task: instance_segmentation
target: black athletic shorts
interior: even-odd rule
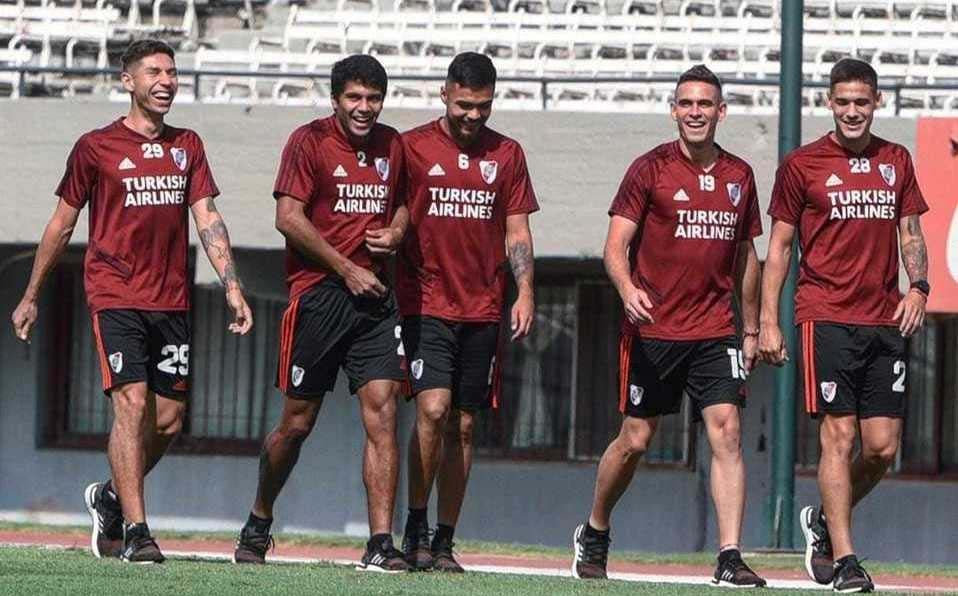
[[[481,410],[496,406],[500,382],[499,359],[500,322],[457,322],[429,316],[410,316],[403,320],[403,340],[409,364],[409,378],[412,396],[429,389],[443,388],[452,390],[452,403],[455,408],[470,411]]]
[[[133,382],[146,382],[148,389],[161,396],[183,400],[189,395],[189,366],[190,332],[189,313],[185,311],[153,311],[126,309],[106,309],[93,314],[93,328],[100,364],[103,390],[108,397],[114,388]]]
[[[309,399],[322,397],[334,388],[339,369],[343,369],[349,379],[349,391],[354,394],[369,381],[378,380],[404,381],[406,377],[399,316],[396,299],[391,288],[383,298],[353,296],[340,276],[329,276],[290,303],[283,316],[281,329],[277,387],[289,397]]]
[[[799,393],[804,399],[806,411],[814,417],[820,414],[854,414],[859,418],[880,417],[903,418],[905,411],[907,361],[905,341],[897,327],[849,325],[809,321],[799,325],[801,358]]]
[[[715,339],[684,341],[659,340],[624,334],[620,340],[619,402],[621,411],[630,417],[651,418],[680,412],[684,392],[689,395],[693,409],[693,418],[700,421],[702,409],[712,405],[727,403],[745,407],[744,384],[747,376],[744,370],[739,340],[734,336]]]

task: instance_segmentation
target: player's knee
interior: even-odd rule
[[[292,444],[301,444],[309,435],[312,429],[312,425],[313,419],[308,416],[293,416],[283,420],[274,431],[282,441]]]
[[[147,397],[145,389],[139,384],[127,384],[112,391],[111,395],[114,410],[117,418],[142,418],[146,416],[147,404]]]
[[[157,417],[156,430],[157,434],[169,437],[175,436],[182,430],[183,422],[183,417],[185,413],[185,404],[178,403],[174,406],[170,407],[159,413]]]
[[[648,433],[636,430],[624,430],[620,435],[620,448],[626,458],[641,457],[647,450],[652,436]]]
[[[435,428],[443,427],[449,417],[451,407],[448,403],[434,402],[425,402],[421,404],[417,404],[417,415],[419,423]]]
[[[890,466],[894,463],[897,453],[897,442],[889,442],[879,445],[864,445],[862,449],[862,458],[869,466],[886,468]]]

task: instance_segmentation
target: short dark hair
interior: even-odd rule
[[[496,69],[491,59],[486,55],[474,52],[462,52],[454,57],[448,69],[446,82],[455,83],[468,88],[477,89],[488,87],[495,87],[497,76]]]
[[[873,91],[878,91],[878,76],[876,71],[871,65],[864,61],[852,58],[844,58],[835,63],[830,72],[830,92],[839,83],[851,82],[855,81],[862,82],[872,87]]]
[[[355,82],[379,90],[385,97],[387,90],[388,77],[385,70],[381,63],[374,57],[366,54],[355,54],[338,61],[333,66],[330,78],[332,98],[338,98],[343,92],[348,82]]]
[[[711,85],[717,88],[720,98],[722,95],[722,83],[718,76],[706,66],[703,64],[699,64],[693,66],[681,74],[676,85],[676,88],[686,82],[703,82]]]
[[[175,61],[175,53],[172,47],[163,41],[156,39],[142,39],[130,43],[120,59],[123,72],[128,71],[129,67],[133,65],[144,57],[160,53],[165,54]]]

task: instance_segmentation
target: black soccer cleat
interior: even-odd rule
[[[743,560],[739,552],[735,551],[722,562],[721,558],[718,564],[713,577],[712,585],[720,587],[737,588],[756,588],[765,587],[767,583],[766,580],[757,575]]]
[[[821,515],[821,507],[807,506],[800,511],[800,524],[806,543],[804,563],[806,571],[810,579],[820,584],[826,585],[832,582],[835,572],[832,547],[830,541],[827,525]]]
[[[274,541],[272,535],[268,532],[260,532],[254,527],[248,524],[242,528],[242,530],[236,544],[233,556],[233,563],[240,564],[264,564],[267,551],[274,547]]]
[[[611,540],[608,533],[593,536],[586,533],[586,524],[581,524],[575,529],[573,538],[574,558],[572,565],[572,576],[579,579],[607,579],[607,563],[609,548]]]
[[[371,540],[367,542],[366,550],[361,560],[360,565],[356,566],[357,570],[392,574],[408,572],[413,570],[404,559],[402,552],[395,548],[390,536],[378,546],[374,546]]]
[[[424,571],[433,570],[434,559],[430,543],[430,530],[427,522],[416,523],[411,520],[407,519],[403,538],[402,547],[404,558],[413,571]]]
[[[85,488],[84,501],[88,512],[91,518],[92,526],[90,543],[92,552],[96,558],[112,557],[119,557],[123,549],[123,517],[121,508],[114,495],[107,495],[104,483],[94,482]]]
[[[166,560],[152,536],[146,523],[130,524],[124,527],[124,543],[123,550],[120,556],[121,561],[131,563],[146,564],[162,563]]]
[[[456,560],[453,554],[454,543],[449,539],[442,538],[437,532],[431,543],[431,552],[433,560],[433,565],[432,567],[435,571],[449,573],[464,573],[464,569]]]
[[[841,563],[836,562],[833,587],[833,591],[837,593],[866,593],[874,591],[875,586],[870,576],[861,565],[855,555],[850,555],[841,559]]]

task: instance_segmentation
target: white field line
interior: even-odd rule
[[[633,582],[661,584],[702,585],[711,585],[711,577],[686,575],[648,574],[613,572],[609,574],[610,579]],[[566,568],[544,568],[492,565],[463,565],[466,570],[475,572],[535,576],[571,578],[571,570]],[[169,558],[174,559],[216,561],[231,561],[231,555],[227,553],[200,551],[188,551],[164,550],[164,554]],[[331,560],[303,557],[269,556],[268,562],[286,564],[310,564],[327,563],[353,568],[358,565],[358,561],[343,559]],[[831,590],[830,586],[820,585],[807,580],[794,580],[772,579],[767,582],[770,589]],[[933,593],[954,593],[950,589],[900,584],[878,584],[875,590]],[[0,548],[39,547],[34,543],[1,542]],[[41,546],[53,550],[74,550],[74,548],[60,545]]]

